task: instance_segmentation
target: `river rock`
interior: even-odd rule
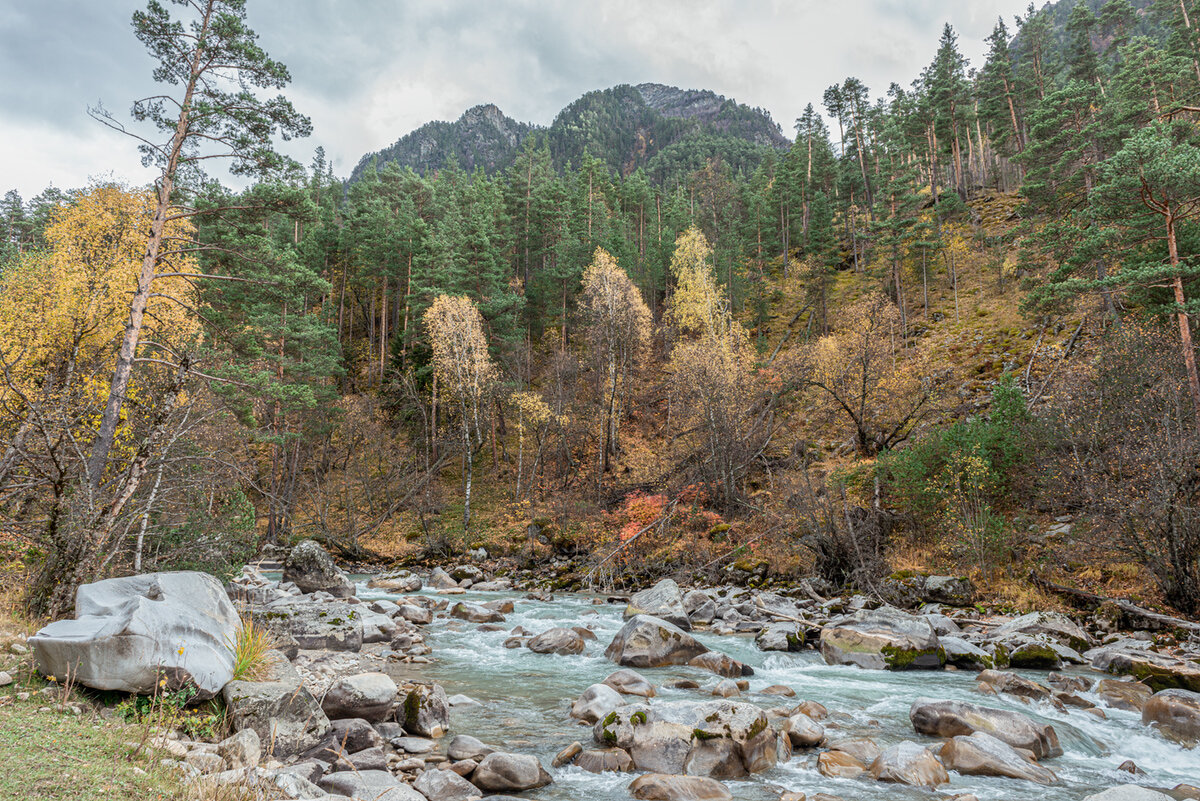
[[[684,776],[649,773],[635,779],[629,786],[629,791],[633,798],[648,801],[732,801],[733,796],[722,784],[710,778],[695,776]]]
[[[229,646],[241,629],[241,621],[223,586],[213,576],[198,572],[164,572],[105,580],[80,586],[76,592],[76,619],[56,621],[42,628],[28,640],[40,673],[97,689],[143,694],[154,693],[161,678],[167,678],[168,689],[176,690],[188,685],[196,688],[196,700],[212,698],[233,678],[233,661]]]
[[[454,761],[470,760],[480,760],[484,757],[494,752],[494,750],[476,738],[468,735],[456,735],[450,742],[446,754]]]
[[[1131,675],[1155,691],[1174,688],[1200,692],[1200,667],[1196,663],[1140,649],[1145,647],[1148,643],[1127,643],[1117,647],[1104,646],[1087,652],[1083,656],[1090,660],[1093,667],[1109,673]]]
[[[947,738],[981,732],[992,736],[1013,747],[1028,750],[1038,759],[1060,756],[1062,751],[1054,726],[1037,723],[1019,712],[983,707],[969,703],[953,701],[935,701],[919,698],[910,706],[910,719],[916,732],[936,737]]]
[[[425,586],[435,590],[450,589],[458,588],[459,584],[441,567],[435,567],[425,582]]]
[[[337,680],[330,686],[321,702],[322,708],[330,719],[349,718],[358,718],[374,722],[382,721],[388,715],[399,688],[392,679],[384,673],[370,672],[345,677]]]
[[[368,608],[364,610],[361,605],[357,609],[363,628],[363,643],[371,643],[390,642],[398,630],[398,626],[388,615],[377,612]]]
[[[453,771],[431,768],[422,772],[413,783],[413,788],[422,794],[429,801],[468,801],[482,797],[479,789]]]
[[[879,781],[934,788],[949,782],[949,777],[943,765],[925,748],[917,743],[905,741],[884,750],[871,764],[868,769],[873,778]]]
[[[223,760],[228,769],[235,770],[256,767],[261,759],[262,749],[261,739],[253,729],[246,728],[223,740],[216,747],[216,752]]]
[[[754,705],[723,700],[703,702],[669,702],[652,705],[636,704],[618,707],[598,722],[593,729],[594,740],[601,745],[619,747],[628,750],[638,770],[663,773],[711,773],[717,770],[722,778],[732,778],[766,770],[774,766],[778,757],[778,737],[768,724],[765,714]]]
[[[231,726],[235,730],[252,729],[258,736],[266,755],[281,759],[307,751],[318,745],[322,737],[331,730],[330,722],[318,703],[303,685],[300,675],[280,652],[268,652],[263,681],[234,681],[227,684],[222,692]]]
[[[1142,711],[1142,723],[1153,724],[1168,738],[1189,746],[1193,746],[1200,742],[1200,693],[1179,689],[1166,689],[1155,693],[1145,704]]]
[[[691,659],[709,650],[686,632],[671,623],[646,615],[636,615],[628,620],[606,649],[605,657],[623,666],[644,668],[678,664],[687,664]]]
[[[535,756],[498,752],[494,752],[484,757],[472,774],[471,781],[474,785],[486,791],[519,792],[544,786],[552,781],[550,776],[542,767]]]
[[[855,779],[867,771],[866,765],[849,753],[831,750],[821,753],[817,760],[817,767],[821,775],[832,778],[838,778]]]
[[[960,735],[948,740],[940,751],[942,761],[947,769],[966,775],[998,776],[1033,781],[1044,785],[1056,783],[1057,779],[1054,773],[1023,756],[1008,744],[982,731],[977,731],[968,736]]]
[[[585,690],[573,704],[570,711],[570,716],[590,723],[595,723],[615,709],[624,704],[622,697],[616,690],[606,684],[593,684]]]
[[[400,720],[401,711],[397,711],[397,719],[408,733],[424,737],[439,738],[445,735],[449,729],[449,707],[444,689],[438,683],[431,686],[418,685],[408,694],[402,707],[403,721]]]
[[[1136,681],[1109,679],[1099,681],[1094,689],[1095,694],[1111,708],[1133,711],[1141,711],[1154,692],[1144,684]]]
[[[705,669],[725,678],[737,678],[754,675],[753,668],[738,661],[727,655],[709,650],[689,660],[688,666]]]
[[[631,597],[624,613],[625,620],[641,615],[646,615],[666,621],[686,631],[690,630],[691,626],[678,583],[671,579],[663,579],[650,588],[636,593]]]
[[[864,610],[836,619],[821,631],[820,648],[827,664],[847,664],[869,669],[905,670],[910,669],[940,669],[946,661],[945,653],[930,622],[922,617],[908,614],[888,606],[875,610]]]
[[[780,732],[788,737],[793,747],[798,748],[810,748],[821,744],[825,739],[825,732],[823,727],[804,714],[796,711],[786,719]]]
[[[459,619],[474,623],[498,623],[506,621],[503,614],[480,605],[467,602],[458,602],[450,610],[450,616]]]
[[[798,651],[803,649],[804,643],[804,637],[797,623],[774,623],[766,625],[758,634],[755,640],[757,647],[764,651]]]
[[[611,687],[621,694],[645,697],[654,697],[656,693],[653,685],[639,673],[628,669],[621,669],[610,674],[603,683]]]
[[[1080,627],[1064,615],[1054,612],[1033,612],[1004,623],[992,632],[992,639],[1003,640],[1011,635],[1018,634],[1034,637],[1043,637],[1066,646],[1077,651],[1084,651],[1091,647],[1092,641],[1090,636]]]
[[[1157,791],[1134,785],[1120,785],[1085,797],[1082,801],[1174,801],[1173,797]]]
[[[373,578],[367,582],[368,588],[379,589],[395,593],[412,593],[419,592],[423,585],[420,578],[405,571],[397,573],[385,574]]]
[[[577,632],[570,628],[556,627],[547,630],[529,640],[526,646],[535,653],[542,654],[575,655],[583,653],[585,646],[584,638]]]
[[[706,625],[712,622],[717,616],[717,607],[710,595],[698,590],[693,590],[683,596],[683,606],[689,620],[694,625]]]
[[[311,650],[344,651],[356,652],[362,649],[364,631],[360,613],[349,603],[315,603],[303,600],[289,599],[272,603],[266,607],[264,614],[273,627],[277,626],[285,630],[294,637],[301,649]]]
[[[1053,691],[1046,686],[1008,671],[983,670],[975,678],[980,684],[989,686],[996,692],[1001,692],[1033,700],[1047,700],[1053,697]]]
[[[432,613],[427,609],[411,604],[400,604],[397,615],[405,620],[418,625],[424,625],[432,622]]]
[[[981,648],[959,637],[949,636],[939,636],[939,642],[945,651],[947,663],[968,670],[982,670],[994,667],[993,657]]]
[[[352,753],[384,745],[384,737],[366,720],[354,718],[345,718],[331,721],[331,730],[325,735],[317,746],[306,751],[304,756],[329,762],[334,760],[341,753]]]
[[[581,751],[574,759],[573,764],[581,769],[592,773],[615,772],[631,772],[634,768],[632,759],[628,752],[619,748],[608,748],[606,749],[589,749]]]
[[[426,801],[424,796],[385,770],[365,770],[361,771],[343,771],[331,773],[321,778],[318,782],[319,787],[329,793],[345,796],[361,801]]]
[[[311,539],[302,541],[291,549],[284,561],[282,581],[294,583],[303,593],[327,592],[338,599],[355,595],[355,586],[343,571],[335,565],[332,559],[320,544]]]

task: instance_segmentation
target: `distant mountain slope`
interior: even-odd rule
[[[765,110],[750,107],[706,90],[687,90],[646,82],[635,87],[627,85],[587,93],[561,111],[548,128],[521,123],[506,116],[494,105],[475,106],[454,122],[431,122],[404,136],[388,148],[363,156],[350,177],[355,181],[373,161],[379,168],[391,162],[423,172],[443,167],[452,156],[463,169],[481,167],[490,174],[511,164],[527,139],[547,145],[558,168],[579,163],[586,151],[624,174],[645,166],[658,181],[676,179],[676,171],[715,156],[723,158],[735,170],[753,169],[769,148],[785,148],[791,143]]]

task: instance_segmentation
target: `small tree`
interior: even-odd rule
[[[602,485],[609,458],[617,454],[620,413],[619,388],[625,389],[635,361],[648,345],[651,326],[651,314],[638,289],[607,251],[597,247],[592,262],[585,270],[582,281],[583,289],[580,304],[593,357],[604,372],[604,385],[601,400],[601,429],[598,486]]]
[[[901,318],[898,308],[882,293],[875,292],[867,295],[842,311],[834,320],[834,331],[810,347],[800,360],[802,366],[801,381],[816,389],[827,402],[832,416],[846,419],[853,427],[856,447],[863,456],[871,457],[905,440],[929,407],[933,388],[916,355],[909,349],[900,350]]]
[[[498,378],[498,372],[490,356],[481,314],[475,304],[468,297],[439,295],[425,313],[425,322],[432,348],[435,379],[439,389],[450,402],[457,415],[462,438],[464,481],[464,501],[463,524],[464,532],[469,529],[474,448],[483,442],[481,414]]]

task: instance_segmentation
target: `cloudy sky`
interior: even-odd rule
[[[892,80],[907,85],[932,58],[943,23],[949,22],[959,34],[961,49],[976,67],[983,62],[983,40],[1001,14],[1009,25],[1029,0],[320,0],[250,0],[248,18],[268,53],[290,66],[293,81],[287,95],[314,121],[314,136],[286,149],[307,164],[317,144],[325,147],[338,174],[346,176],[363,153],[383,147],[430,119],[455,119],[471,105],[491,102],[516,119],[547,125],[564,105],[589,90],[648,81],[713,91],[770,111],[786,132],[808,101],[818,105],[824,87],[854,74],[881,97]],[[132,0],[0,0],[0,192],[16,187],[27,199],[51,184],[64,189],[84,185],[91,178],[145,181],[132,141],[89,119],[86,109],[99,103],[123,118],[132,99],[152,93],[151,62],[131,32],[130,15],[143,4]]]

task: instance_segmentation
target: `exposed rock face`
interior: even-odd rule
[[[322,709],[330,719],[348,718],[358,718],[376,722],[384,720],[388,714],[398,691],[397,684],[384,673],[372,672],[345,677],[337,680],[330,686],[322,700]]]
[[[435,684],[431,686],[418,686],[411,691],[404,702],[402,724],[406,732],[425,737],[440,738],[449,731],[449,708],[445,691],[440,685]]]
[[[691,631],[691,625],[678,584],[673,579],[663,579],[650,588],[636,593],[632,596],[625,610],[624,615],[626,619],[639,615],[648,615],[671,623],[686,631]]]
[[[335,597],[348,597],[355,594],[355,587],[343,571],[338,568],[325,550],[314,540],[304,540],[290,550],[284,562],[283,581],[294,583],[303,593],[326,592]]]
[[[943,765],[924,747],[916,743],[906,741],[886,749],[872,762],[868,770],[875,779],[879,781],[899,783],[932,788],[949,782],[949,777]]]
[[[1056,731],[1052,726],[1038,724],[1022,713],[983,707],[963,702],[950,701],[932,702],[927,699],[917,699],[910,708],[910,720],[918,733],[945,738],[970,735],[976,732],[982,732],[998,739],[1010,746],[1030,751],[1039,759],[1062,755]]]
[[[362,648],[364,632],[361,614],[354,606],[346,603],[309,603],[301,601],[286,600],[271,603],[263,613],[273,628],[278,627],[288,632],[298,642],[298,647],[307,650],[358,651]]]
[[[585,648],[584,638],[577,632],[568,628],[554,627],[534,637],[527,643],[527,647],[535,653],[544,654],[573,655],[582,653]]]
[[[593,737],[599,745],[619,747],[629,752],[637,769],[660,773],[702,775],[724,778],[733,778],[767,770],[775,765],[778,757],[778,737],[768,724],[765,714],[753,705],[727,701],[711,701],[702,703],[682,702],[625,705],[614,710],[599,721],[593,729]]]
[[[687,663],[693,658],[709,650],[681,629],[667,622],[647,615],[636,615],[628,620],[606,649],[605,657],[623,666],[643,668]]]
[[[221,584],[212,576],[197,572],[165,572],[105,580],[80,586],[76,594],[76,619],[53,622],[29,639],[40,672],[98,689],[147,694],[153,692],[162,677],[172,690],[191,685],[197,688],[197,699],[211,698],[233,678],[233,661],[229,646],[241,628],[240,618]]]
[[[481,790],[499,792],[519,792],[544,786],[551,782],[551,778],[534,756],[499,752],[494,752],[484,757],[471,775],[471,782]]]
[[[1200,741],[1200,693],[1179,689],[1167,689],[1155,693],[1145,704],[1142,711],[1142,723],[1156,724],[1161,732],[1170,739],[1192,747]]]
[[[852,615],[836,619],[821,631],[821,652],[827,664],[850,664],[869,669],[905,670],[910,669],[940,669],[945,663],[946,657],[931,623],[923,617],[911,615],[889,607],[885,607],[875,610],[862,610]]]
[[[684,776],[650,773],[637,778],[628,787],[633,798],[648,801],[732,801],[733,796],[722,784],[710,778],[694,776]]]
[[[940,752],[945,768],[967,775],[999,776],[1032,781],[1042,784],[1051,784],[1058,781],[1054,773],[1023,756],[1008,744],[982,731],[977,731],[969,736],[956,736],[947,741]]]
[[[595,723],[618,707],[622,706],[624,701],[618,692],[606,684],[592,684],[574,703],[570,711],[571,717],[579,719],[589,723]]]
[[[280,652],[269,652],[265,678],[262,682],[234,681],[225,686],[222,694],[232,726],[235,730],[252,729],[259,737],[263,751],[280,759],[307,751],[317,746],[324,735],[330,731],[330,722],[318,703],[303,685],[299,674]]]

